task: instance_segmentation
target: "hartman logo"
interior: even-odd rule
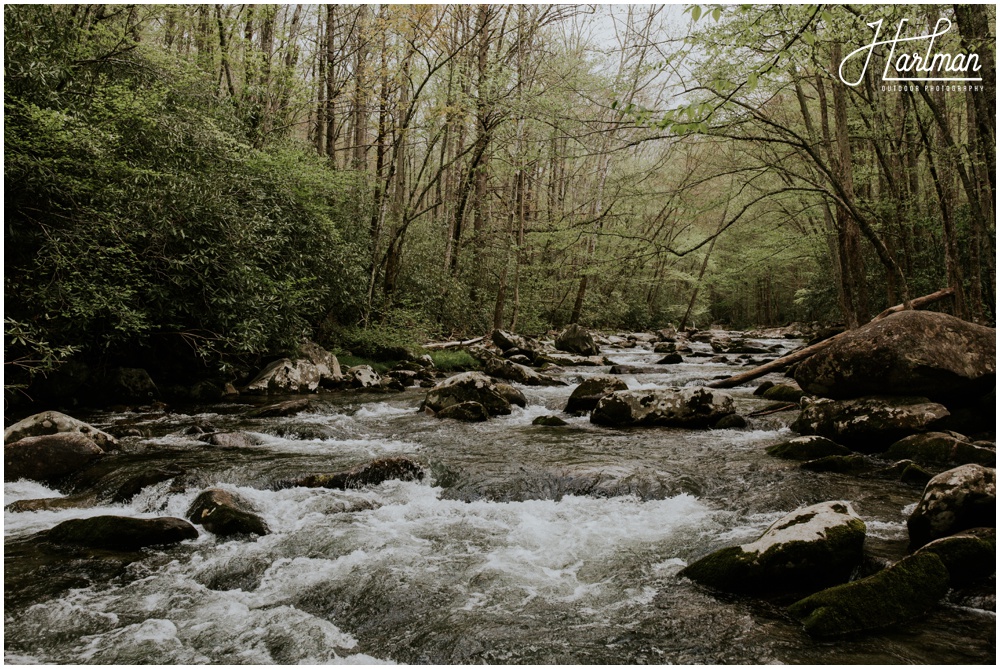
[[[856,86],[863,81],[873,54],[877,47],[889,46],[885,69],[882,74],[882,82],[982,82],[981,66],[978,54],[952,53],[935,50],[935,41],[952,30],[952,22],[946,18],[939,18],[932,33],[907,37],[902,36],[907,19],[901,19],[892,40],[879,40],[884,19],[867,25],[876,31],[871,43],[848,54],[841,62],[838,73],[841,81],[848,86]],[[853,59],[859,58],[862,54],[866,54],[861,72],[856,81],[848,81],[844,74],[845,65]]]

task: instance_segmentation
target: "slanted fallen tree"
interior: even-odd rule
[[[706,385],[711,388],[730,388],[740,385],[769,373],[779,371],[793,364],[801,361],[824,349],[843,336],[846,332],[834,336],[810,346],[800,349],[789,354],[748,371],[723,379],[719,379]],[[877,321],[907,308],[920,309],[953,295],[954,288],[946,288],[924,296],[914,299],[907,304],[901,304],[888,308],[873,318],[870,322]]]

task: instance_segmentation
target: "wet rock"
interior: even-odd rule
[[[713,426],[714,429],[739,429],[747,427],[748,423],[746,419],[738,414],[734,413],[723,417],[716,422]]]
[[[823,437],[817,436],[807,436],[795,438],[769,447],[765,451],[770,455],[780,458],[807,461],[834,455],[848,455],[852,452],[845,447]]]
[[[952,587],[964,586],[995,573],[996,569],[995,528],[989,528],[972,528],[953,535],[932,541],[919,549],[915,554],[930,553],[937,555],[948,570]]]
[[[336,387],[342,379],[342,372],[338,360],[334,354],[324,349],[314,342],[306,341],[300,345],[299,351],[303,358],[314,365],[319,375],[320,385],[324,387]]]
[[[4,507],[6,511],[18,513],[23,512],[54,511],[77,508],[89,508],[96,506],[98,499],[92,494],[76,495],[64,497],[45,498],[21,500],[9,504]]]
[[[302,423],[282,423],[268,428],[268,433],[286,439],[309,440],[321,440],[334,439],[343,435],[328,425],[314,423],[304,422]]]
[[[598,375],[586,379],[577,386],[571,394],[565,408],[566,413],[583,413],[593,410],[602,398],[615,391],[627,390],[628,386],[624,381],[613,376],[605,375]]]
[[[282,417],[294,415],[303,411],[309,408],[309,400],[302,397],[302,399],[289,400],[269,405],[250,411],[246,416],[255,418],[276,417]]]
[[[527,337],[504,331],[496,328],[491,335],[492,342],[503,352],[515,349],[533,353],[527,357],[534,358],[534,353],[538,351],[542,347],[539,343]]]
[[[559,427],[569,425],[566,421],[559,417],[554,415],[549,415],[545,416],[538,416],[532,421],[532,425],[552,427]]]
[[[966,464],[939,474],[929,481],[918,504],[907,521],[911,547],[919,547],[932,540],[952,534],[962,530],[978,527],[995,527],[996,503],[996,473],[994,469],[974,464]]]
[[[673,352],[666,355],[662,358],[658,360],[655,364],[660,365],[675,364],[679,364],[683,362],[683,358],[680,353]]]
[[[28,437],[5,445],[4,471],[5,481],[15,481],[23,478],[53,484],[69,475],[82,469],[105,454],[88,436],[79,432],[61,432],[59,433]]]
[[[909,459],[923,465],[944,465],[953,466],[972,463],[995,467],[996,463],[996,454],[995,450],[978,446],[967,441],[964,437],[960,438],[953,433],[939,432],[931,432],[909,436],[892,444],[886,452],[887,456],[894,459]]]
[[[857,474],[872,471],[874,467],[870,460],[861,455],[853,454],[849,455],[831,455],[801,463],[801,468],[817,472],[825,472]]]
[[[797,402],[802,398],[804,394],[801,389],[790,384],[775,384],[761,395],[766,399],[774,401],[789,402]]]
[[[655,344],[652,349],[654,353],[663,354],[674,353],[677,347],[675,342],[659,342]]]
[[[545,362],[557,365],[570,367],[577,366],[586,366],[593,367],[611,364],[608,359],[600,355],[587,356],[551,353],[547,352],[539,355],[536,359],[536,363]]]
[[[495,357],[489,357],[484,360],[484,372],[491,376],[516,382],[531,386],[560,386],[566,384],[561,380],[541,374],[528,367],[503,358]]]
[[[45,534],[46,541],[57,544],[66,544],[120,551],[132,551],[151,546],[178,543],[185,540],[197,538],[199,532],[189,523],[179,518],[167,517],[144,519],[110,515],[68,520],[55,526]]]
[[[513,355],[508,358],[509,361],[515,364],[525,366],[531,365],[532,363],[531,359],[523,355]]]
[[[399,379],[392,377],[382,377],[378,386],[383,392],[401,392],[405,391],[405,386]]]
[[[660,342],[672,342],[676,341],[677,335],[676,327],[670,326],[669,327],[661,329],[655,332],[655,335]]]
[[[807,405],[790,428],[804,435],[820,435],[856,450],[867,452],[874,452],[883,450],[896,441],[906,436],[934,429],[938,422],[950,414],[943,405],[930,402],[925,398],[909,397],[865,397],[851,400],[817,400]]]
[[[117,488],[111,496],[111,501],[117,503],[126,503],[130,501],[144,489],[150,486],[170,480],[185,474],[186,470],[173,464],[160,468],[153,468],[131,477]]]
[[[775,386],[774,382],[768,381],[764,381],[754,390],[753,395],[756,396],[762,396],[766,391]]]
[[[929,553],[909,556],[888,568],[866,578],[818,592],[795,603],[787,610],[791,615],[800,620],[808,633],[820,637],[831,637],[880,629],[916,618],[924,614],[947,593],[949,586],[949,572],[938,556]]]
[[[599,355],[599,350],[590,332],[576,324],[571,324],[559,334],[555,341],[555,348],[561,351],[586,356],[590,356]]]
[[[441,419],[452,419],[467,422],[482,422],[490,419],[486,409],[480,402],[468,401],[450,405],[437,412],[436,416]]]
[[[271,533],[266,522],[256,514],[250,502],[236,493],[216,488],[205,490],[197,496],[188,510],[187,515],[191,522],[200,525],[213,534],[220,536],[249,535],[265,535]]]
[[[618,427],[639,426],[664,426],[697,428],[711,426],[724,416],[735,412],[732,398],[726,393],[701,387],[695,388],[636,390],[617,391],[601,398],[591,415],[591,423]]]
[[[344,490],[361,488],[370,485],[377,485],[387,480],[394,479],[404,481],[422,480],[424,476],[423,469],[416,462],[404,457],[394,457],[375,460],[345,471],[329,474],[320,474],[307,476],[297,480],[290,485],[300,487],[319,487]]]
[[[918,395],[948,404],[957,399],[977,397],[989,391],[996,382],[996,331],[943,313],[909,310],[894,314],[844,334],[837,341],[800,363],[795,377],[802,389],[812,394],[841,399],[875,395]]]
[[[663,374],[663,369],[652,366],[645,367],[641,366],[617,365],[613,365],[608,372],[613,375],[628,375],[651,374]]]
[[[320,371],[317,366],[305,359],[293,360],[286,358],[282,358],[271,363],[263,369],[249,382],[242,392],[249,394],[278,394],[316,392],[320,383]]]
[[[79,433],[87,437],[104,451],[111,450],[117,447],[117,439],[113,436],[77,419],[56,411],[45,411],[28,417],[6,428],[4,432],[4,443],[8,444],[24,438],[62,433]]]
[[[372,389],[380,386],[382,380],[379,374],[369,365],[360,365],[349,368],[346,372],[346,379],[352,388],[359,389]]]
[[[225,449],[247,449],[261,444],[262,440],[257,436],[244,432],[217,432],[200,436],[198,440],[210,445]]]
[[[425,401],[426,406],[437,412],[451,405],[471,401],[483,404],[490,416],[511,414],[510,403],[500,392],[497,388],[497,384],[488,376],[480,372],[465,372],[451,377],[436,385],[428,391]]]
[[[775,522],[762,536],[752,543],[721,549],[698,560],[681,571],[681,575],[716,589],[733,592],[773,591],[813,589],[846,580],[862,559],[866,527],[848,502],[834,501],[818,504],[792,512]]]
[[[389,372],[389,375],[393,378],[397,379],[404,388],[416,384],[418,380],[418,372],[411,370],[396,369]]]
[[[895,464],[894,469],[898,467],[898,481],[912,485],[918,485],[923,488],[933,478],[933,474],[914,462],[908,460],[904,460]]]
[[[500,395],[512,405],[516,405],[524,409],[527,405],[527,401],[525,395],[520,390],[509,384],[503,383],[496,383],[495,386]]]

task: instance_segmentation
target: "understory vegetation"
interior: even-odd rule
[[[177,379],[209,374],[234,379],[310,337],[334,351],[379,360],[403,359],[427,339],[481,335],[495,327],[536,333],[573,322],[596,328],[777,325],[798,319],[860,324],[886,307],[947,286],[955,289],[954,314],[988,324],[995,321],[995,6],[713,6],[379,5],[6,5],[5,10],[5,385],[22,388],[68,361],[143,367]],[[977,54],[987,76],[979,91],[882,91],[886,55],[877,50],[863,73],[857,59],[845,71],[862,83],[846,87],[836,76],[844,54],[871,41],[870,23],[881,19],[891,32],[903,17],[925,33],[942,17],[955,24],[935,48]],[[473,364],[438,354],[439,366]]]

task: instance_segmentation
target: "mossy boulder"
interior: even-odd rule
[[[904,483],[924,487],[933,478],[933,474],[921,466],[909,460],[902,460],[894,466],[898,471],[898,480]]]
[[[496,389],[502,397],[508,401],[510,405],[525,408],[527,405],[527,400],[523,392],[510,384],[502,383],[495,383]]]
[[[371,485],[377,485],[387,480],[396,480],[407,481],[422,480],[424,476],[423,468],[417,463],[404,456],[378,459],[341,472],[310,475],[291,482],[280,484],[279,487],[303,487],[339,489],[356,489]]]
[[[4,444],[15,442],[26,437],[42,436],[60,433],[79,433],[87,437],[104,451],[112,450],[117,447],[117,439],[113,436],[77,419],[56,411],[45,411],[28,417],[6,428],[4,432]]]
[[[267,535],[270,531],[265,521],[255,513],[249,501],[236,493],[216,488],[212,488],[204,491],[197,496],[188,510],[187,515],[191,522],[201,525],[211,533],[220,536],[251,535]]]
[[[907,521],[911,547],[919,547],[932,540],[952,534],[962,530],[978,527],[995,527],[996,505],[996,470],[973,464],[967,464],[944,472],[931,479],[925,488],[921,499]]]
[[[790,384],[777,384],[763,392],[762,396],[766,399],[774,401],[787,402],[798,402],[804,395],[803,391],[797,387]]]
[[[935,424],[947,417],[949,412],[944,406],[918,397],[879,397],[873,396],[848,400],[836,400],[822,399],[809,403],[790,427],[801,435],[817,435],[825,437],[852,449],[864,452],[876,452],[883,451],[896,441],[912,434],[934,430]]]
[[[46,532],[45,539],[51,543],[75,545],[103,549],[121,551],[132,551],[151,546],[178,543],[185,540],[197,538],[198,532],[191,524],[181,518],[165,517],[148,519],[109,515],[63,521]]]
[[[906,437],[892,444],[886,452],[887,456],[894,459],[909,459],[923,465],[943,465],[954,466],[973,463],[995,468],[996,460],[996,453],[994,449],[982,447],[974,444],[954,433],[942,432],[930,432]]]
[[[994,387],[996,378],[996,329],[971,323],[943,313],[909,310],[890,315],[844,334],[833,343],[800,363],[794,376],[803,390],[820,396],[842,399],[881,394],[890,395],[921,395],[945,403],[981,395]]]
[[[851,450],[824,437],[813,435],[795,438],[771,446],[766,449],[767,454],[780,458],[795,460],[812,460],[833,455],[851,455]]]
[[[801,621],[809,634],[820,637],[831,637],[880,629],[916,618],[924,614],[948,592],[950,580],[948,570],[937,555],[927,553],[909,556],[888,568],[864,579],[833,587],[814,594],[799,601],[788,608],[789,614]]]
[[[748,425],[747,419],[738,414],[734,413],[726,415],[721,418],[713,425],[713,429],[739,429],[747,427]]]
[[[848,502],[833,501],[818,504],[792,512],[771,525],[763,535],[752,543],[725,548],[703,557],[682,570],[681,575],[718,590],[741,593],[814,589],[845,581],[863,558],[862,550],[867,528]]]
[[[562,351],[583,356],[592,356],[599,355],[599,350],[590,332],[584,328],[574,323],[565,328],[556,338],[554,344],[556,349]]]
[[[702,428],[714,425],[724,416],[735,413],[733,400],[728,394],[701,387],[675,389],[624,390],[611,393],[600,400],[591,414],[591,422],[601,425],[620,427],[643,426],[661,426],[695,428]]]
[[[996,569],[995,528],[990,528],[974,528],[946,537],[932,541],[919,549],[915,554],[930,553],[938,556],[949,571],[952,586],[960,587],[995,573]]]
[[[501,415],[511,414],[511,404],[498,389],[496,383],[488,376],[480,372],[466,372],[449,377],[429,390],[426,395],[425,406],[437,412],[451,405],[472,401],[482,404],[490,416]]]
[[[54,484],[89,465],[105,454],[88,436],[80,432],[70,431],[24,438],[4,445],[4,471],[5,481],[15,481],[23,478],[50,484]]]
[[[593,410],[601,399],[613,392],[629,389],[627,384],[619,378],[609,375],[598,375],[586,379],[577,386],[572,392],[565,408],[566,413],[583,413]]]
[[[464,422],[483,422],[489,420],[489,415],[485,407],[478,402],[468,401],[450,405],[437,412],[436,417],[442,419],[449,419],[458,420]]]

